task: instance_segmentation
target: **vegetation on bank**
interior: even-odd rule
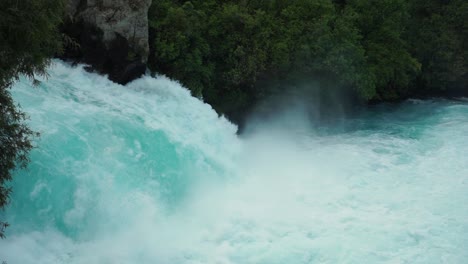
[[[57,28],[61,20],[63,12],[63,0],[30,0],[26,1],[8,0],[2,0],[0,6],[0,211],[7,205],[11,188],[7,185],[12,178],[12,171],[17,167],[25,167],[28,161],[28,153],[33,146],[31,141],[37,134],[28,128],[26,122],[26,116],[12,100],[9,88],[14,81],[18,79],[20,75],[25,75],[34,80],[34,74],[46,75],[46,68],[50,61],[49,59],[61,48],[61,36]],[[4,237],[4,230],[8,224],[0,221],[0,238]]]
[[[151,54],[149,65],[152,70],[179,80],[197,96],[202,97],[218,111],[236,119],[240,113],[255,103],[273,94],[284,94],[308,82],[324,91],[331,90],[354,95],[364,101],[381,101],[396,100],[410,96],[441,95],[468,93],[467,83],[468,77],[468,2],[461,0],[279,0],[257,1],[240,0],[236,1],[202,0],[183,1],[171,0],[154,1],[149,13]]]

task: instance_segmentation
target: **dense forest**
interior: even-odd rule
[[[468,94],[468,2],[464,0],[241,0],[236,1],[202,0],[185,1],[169,0],[154,0],[149,12],[150,32],[150,69],[179,81],[192,91],[193,95],[202,98],[219,112],[238,122],[253,105],[272,95],[281,95],[299,89],[316,89],[347,94],[364,103],[396,100],[412,97],[435,96],[455,96]],[[28,152],[33,146],[31,140],[36,134],[25,125],[26,117],[12,100],[9,87],[21,74],[33,78],[34,74],[45,74],[50,58],[60,52],[62,43],[68,39],[57,30],[63,18],[64,0],[2,0],[0,6],[0,209],[7,205],[12,170],[17,166],[26,165]],[[1,235],[4,224],[0,228]]]
[[[229,1],[205,0],[182,1],[162,0],[154,1],[149,13],[152,56],[150,60],[150,69],[180,81],[197,96],[201,97],[219,112],[224,113],[236,121],[243,116],[245,110],[268,96],[290,92],[298,88],[305,89],[310,85],[324,93],[332,91],[353,96],[364,102],[392,101],[411,97],[463,95],[467,93],[468,67],[468,2],[460,0],[308,0]]]

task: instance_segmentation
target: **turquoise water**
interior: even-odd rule
[[[440,263],[459,264],[468,263],[468,104],[461,101],[409,101],[395,106],[383,105],[326,126],[313,125],[299,109],[283,114],[272,124],[257,123],[241,138],[236,135],[236,127],[216,114],[210,106],[194,98],[177,83],[165,78],[142,78],[125,87],[114,84],[99,76],[57,62],[50,68],[50,77],[35,89],[23,78],[13,87],[12,94],[31,118],[30,125],[41,134],[32,153],[29,169],[16,173],[12,203],[0,216],[11,223],[6,239],[0,241],[0,259],[12,264],[47,263],[286,263]]]

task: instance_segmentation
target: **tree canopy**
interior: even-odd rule
[[[383,101],[403,99],[409,96],[446,95],[451,91],[467,93],[467,32],[468,2],[461,0],[442,1],[438,0],[301,0],[237,1],[201,0],[183,1],[161,0],[154,1],[149,14],[151,37],[150,41],[151,51],[150,68],[180,81],[196,95],[202,97],[219,111],[233,117],[250,105],[267,96],[276,93],[286,93],[294,84],[310,80],[315,82],[324,91],[332,89],[355,94],[363,101]]]

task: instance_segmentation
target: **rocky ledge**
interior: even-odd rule
[[[145,73],[149,50],[148,37],[148,10],[151,4],[151,0],[69,0],[67,7],[67,18],[62,28],[65,38],[65,49],[60,58],[77,62],[81,62],[89,65],[88,69],[103,74],[107,74],[110,80],[121,84],[125,84],[139,77]]]

